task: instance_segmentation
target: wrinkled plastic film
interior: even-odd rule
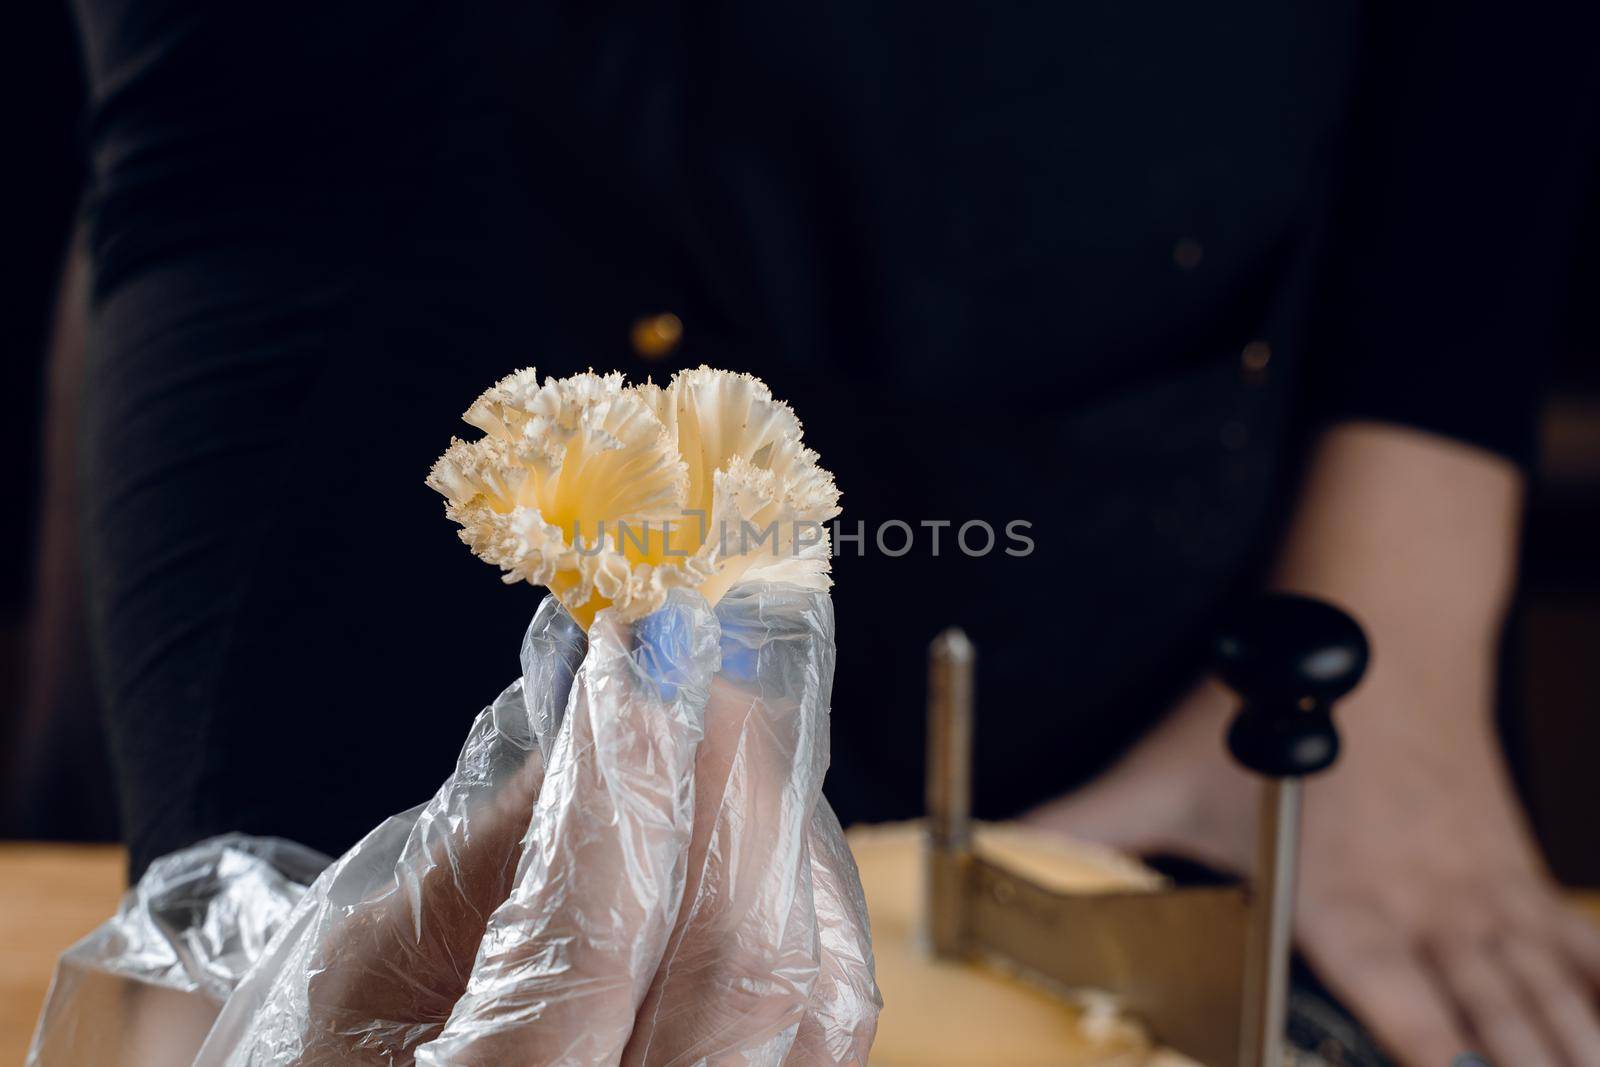
[[[882,1000],[876,980],[866,899],[855,862],[839,822],[825,799],[821,799],[813,817],[809,842],[819,940],[820,972],[796,1038],[790,1060],[796,1065],[865,1064],[875,1036]]]
[[[717,605],[723,664],[709,691],[704,739],[695,762],[696,814],[686,897],[679,920],[633,1032],[623,1063],[644,1065],[718,1061],[778,1065],[788,1052],[818,977],[818,942],[808,836],[827,762],[829,696],[834,666],[831,603],[827,598],[789,587],[758,585],[735,589]]]
[[[329,858],[293,842],[231,834],[202,842],[157,860],[123,899],[115,916],[67,950],[60,959],[25,1064],[29,1067],[154,1067],[190,1061],[223,1004],[247,970],[253,966]]]
[[[243,916],[242,888],[213,894],[247,932],[232,938],[247,950],[183,955],[190,985],[160,985],[178,951],[150,967],[109,937],[73,949],[102,974],[138,970],[140,985],[196,998],[188,1041],[199,1054],[142,1061],[91,1056],[29,1060],[39,1067],[68,1063],[246,1065],[707,1064],[864,1064],[880,1007],[859,880],[839,826],[819,794],[828,754],[828,706],[833,670],[833,620],[827,595],[786,586],[752,585],[733,590],[712,612],[696,594],[674,590],[665,609],[636,624],[616,624],[601,613],[586,636],[552,597],[541,606],[522,645],[523,676],[476,718],[452,774],[429,803],[387,820],[302,890],[325,858],[301,863],[262,916]],[[69,954],[39,1031],[46,1045],[71,1031]],[[192,924],[172,918],[171,944],[228,942],[191,907]],[[157,912],[135,894],[110,927],[142,928]],[[170,1022],[180,1017],[161,1008],[145,1016]]]
[[[671,672],[648,662],[649,647],[635,643],[632,628],[598,617],[550,758],[550,771],[535,805],[512,892],[490,918],[468,986],[442,1035],[420,1051],[419,1065],[488,1065],[512,1062],[592,1064],[615,1063],[633,1027],[634,1015],[657,966],[682,900],[687,849],[694,819],[692,766],[703,732],[707,689],[719,658],[717,622],[700,597],[675,590],[656,625],[679,638]]]
[[[523,692],[530,728],[545,760],[549,759],[565,715],[570,691],[588,648],[587,634],[554,596],[543,598],[525,635],[521,650]]]
[[[544,761],[531,723],[561,718],[548,705],[566,700],[567,693],[547,683],[532,691],[519,678],[476,718],[450,777],[427,804],[387,820],[342,857],[315,884],[282,939],[227,1004],[196,1062],[197,1067],[265,1067],[270,1064],[410,1063],[417,1047],[439,1033],[463,990],[489,914],[508,893],[528,818],[543,781]],[[569,629],[570,620],[547,600],[530,627],[528,642],[543,642],[552,664],[581,656],[581,633]],[[538,679],[547,682],[556,673],[549,667]]]

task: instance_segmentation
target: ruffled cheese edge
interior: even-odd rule
[[[463,417],[486,436],[473,441],[453,440],[426,480],[446,501],[446,515],[461,526],[459,537],[477,556],[501,568],[506,583],[526,582],[549,588],[586,628],[605,606],[625,622],[658,610],[672,587],[697,588],[712,605],[739,581],[786,582],[817,590],[830,587],[831,543],[826,524],[839,514],[839,493],[832,476],[803,443],[801,422],[757,377],[701,367],[677,374],[668,385],[627,386],[621,373],[540,380],[532,367],[515,372],[484,391]],[[640,552],[636,534],[663,539],[668,524],[677,529],[698,525],[704,536],[691,553]],[[617,529],[629,523],[635,536],[631,556]]]

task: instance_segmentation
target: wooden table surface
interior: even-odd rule
[[[125,858],[122,848],[111,846],[0,844],[0,1067],[14,1067],[22,1062],[59,953],[114,913],[123,888]]]
[[[46,844],[0,844],[0,1067],[22,1063],[36,1017],[46,993],[57,954],[113,914],[123,889],[124,855],[119,847]],[[1600,891],[1581,894],[1581,902],[1600,920]]]

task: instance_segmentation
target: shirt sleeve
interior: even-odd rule
[[[1313,402],[1325,420],[1372,419],[1403,424],[1463,440],[1529,466],[1534,456],[1539,401],[1545,371],[1571,306],[1576,237],[1593,193],[1600,73],[1591,48],[1600,35],[1600,5],[1539,2],[1522,5],[1373,3],[1365,14],[1364,47],[1340,191],[1334,203],[1311,382]]]

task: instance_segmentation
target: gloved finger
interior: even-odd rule
[[[520,658],[523,671],[524,697],[531,728],[547,762],[563,721],[574,680],[588,647],[588,638],[579,624],[554,596],[547,596],[542,602],[524,637]]]
[[[777,1064],[789,1050],[818,973],[816,919],[807,838],[826,765],[828,697],[832,671],[832,610],[825,595],[785,586],[758,585],[735,588],[718,605],[723,667],[711,684],[704,734],[695,766],[696,812],[684,905],[622,1061],[641,1065],[722,1062]]]
[[[432,858],[441,851],[440,834],[451,808],[460,803],[453,776],[428,804],[385,821],[331,866],[304,896],[283,937],[229,999],[195,1063],[199,1065],[383,1063],[389,1049],[410,1049],[442,1025],[461,989],[483,927],[462,904],[478,895],[493,899],[496,873],[507,865],[493,846],[514,850],[519,832],[492,799],[474,813],[451,846],[466,876],[454,879]],[[526,794],[525,812],[531,812],[536,773],[539,755],[524,731],[521,745],[509,744],[495,725],[497,710],[523,718],[521,693],[514,686],[476,720],[461,759],[464,766],[508,765],[506,791]]]
[[[529,628],[529,642],[544,649],[530,673],[540,687],[532,693],[520,679],[476,718],[453,773],[427,804],[386,821],[337,861],[308,892],[293,921],[293,929],[230,998],[197,1063],[389,1064],[438,1033],[463,991],[489,916],[510,891],[518,853],[545,772],[530,720],[550,714],[547,706],[565,702],[567,694],[549,680],[559,674],[557,663],[575,657],[581,649],[567,632],[569,619],[554,598],[546,598]]]
[[[679,911],[693,814],[693,759],[703,732],[707,688],[718,659],[716,619],[697,594],[676,591],[662,610],[680,617],[651,623],[686,635],[679,661],[641,654],[631,627],[615,623],[604,611],[596,620],[525,840],[512,892],[490,918],[467,988],[440,1037],[417,1050],[421,1065],[537,1063],[596,1064],[617,1062]]]
[[[586,642],[584,632],[553,596],[546,596],[526,632],[521,659],[524,675],[497,701],[494,733],[500,743],[466,747],[455,772],[418,821],[395,868],[400,888],[398,915],[422,958],[449,962],[452,982],[451,1006],[463,989],[490,913],[508,896],[518,863],[520,846],[544,779],[548,743],[540,730],[558,728]]]
[[[819,944],[820,972],[790,1054],[783,1062],[791,1067],[819,1067],[823,1065],[866,1065],[883,1002],[876,982],[867,906],[856,865],[835,814],[824,797],[817,805],[808,837]]]

